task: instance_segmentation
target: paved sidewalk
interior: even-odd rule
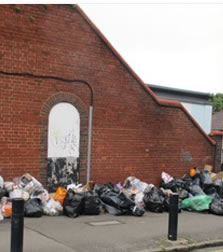
[[[41,218],[25,218],[24,241],[24,252],[76,252],[125,252],[148,251],[155,248],[164,249],[174,245],[167,242],[168,218],[168,213],[156,214],[147,211],[143,217],[123,216],[114,216],[107,214],[102,214],[98,216],[80,216],[74,219],[65,216],[53,217],[44,216]],[[185,211],[179,214],[178,225],[178,240],[184,239],[185,244],[191,244],[202,241],[213,240],[223,240],[223,216],[217,216],[209,214],[190,213]],[[0,252],[6,252],[10,251],[10,232],[11,224],[10,220],[5,220],[0,223]]]

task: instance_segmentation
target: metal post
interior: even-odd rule
[[[89,111],[89,118],[88,135],[88,152],[87,169],[87,184],[90,180],[91,170],[91,152],[92,136],[92,126],[93,110],[93,106],[90,106]]]
[[[24,223],[24,199],[18,198],[12,200],[12,209],[11,228],[11,252],[22,252],[23,250],[23,241]]]
[[[170,195],[170,199],[169,214],[169,218],[168,235],[168,239],[171,240],[176,241],[177,239],[177,235],[178,217],[178,194],[174,193]]]

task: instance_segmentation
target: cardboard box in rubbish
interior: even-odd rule
[[[205,165],[204,168],[204,170],[206,170],[210,173],[212,173],[213,167],[210,165]]]
[[[215,176],[212,177],[213,180],[219,179],[223,179],[223,171],[218,172]]]
[[[215,180],[212,178],[216,177],[216,173],[211,173],[210,175],[212,180]]]

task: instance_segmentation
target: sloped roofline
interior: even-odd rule
[[[212,136],[223,136],[223,130],[212,130],[210,134]]]
[[[215,145],[216,143],[212,138],[208,136],[205,132],[189,113],[182,104],[178,101],[161,99],[156,96],[154,92],[150,89],[134,71],[111,44],[102,33],[90,19],[78,5],[77,5],[76,9],[89,25],[96,34],[100,37],[122,64],[128,71],[138,82],[144,89],[152,98],[155,102],[161,106],[172,107],[179,108],[183,110],[183,111],[186,115],[198,129],[203,135],[211,144]]]
[[[159,85],[151,84],[152,83],[147,83],[148,86],[155,89],[167,92],[184,94],[192,96],[201,98],[208,99],[212,96],[211,95],[210,93],[206,93],[202,92],[189,90],[176,88],[163,86]]]

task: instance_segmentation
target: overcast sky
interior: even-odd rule
[[[144,82],[158,85],[210,93],[223,92],[223,4],[135,4],[114,4],[78,4],[115,48]]]

